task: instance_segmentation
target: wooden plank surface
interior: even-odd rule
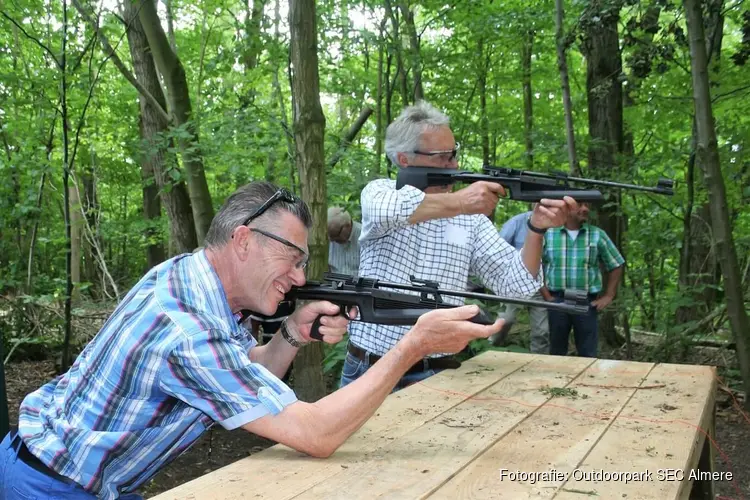
[[[461,368],[444,372],[389,396],[376,414],[329,459],[314,459],[279,444],[152,498],[156,500],[262,498],[276,499],[395,498],[550,498],[570,500],[585,498],[688,498],[691,485],[686,476],[698,463],[705,437],[701,429],[712,428],[716,375],[714,367],[642,363],[588,358],[520,354],[488,351],[464,363]],[[580,475],[592,471],[615,473],[651,472],[650,481],[604,481]],[[670,468],[682,470],[686,478],[683,482],[658,480],[657,471]]]
[[[545,385],[566,385],[596,360],[588,358],[568,358],[562,364],[559,357],[541,356],[470,399],[465,401],[403,437],[372,453],[363,456],[337,475],[300,495],[297,499],[350,499],[353,491],[366,492],[367,498],[412,499],[421,497],[438,487],[485,450],[548,400],[549,396],[538,390]],[[437,384],[429,379],[424,384],[438,388]]]
[[[496,498],[500,499],[551,498],[563,483],[566,474],[571,473],[608,428],[635,392],[640,383],[653,367],[651,363],[640,363],[606,360],[598,360],[568,384],[549,384],[558,397],[546,399],[541,407],[469,466],[462,470],[450,481],[433,494],[430,498]],[[571,358],[549,357],[552,361],[563,365]],[[621,388],[602,389],[599,385],[610,385]],[[513,398],[509,404],[522,404]],[[537,391],[544,386],[538,385],[532,388]],[[548,475],[533,475],[547,471]]]
[[[645,385],[664,385],[651,390],[639,390],[631,399],[607,432],[578,467],[582,471],[602,470],[606,472],[642,472],[640,481],[600,481],[598,477],[570,478],[554,499],[581,500],[581,492],[595,492],[602,498],[652,499],[657,498],[689,498],[691,483],[689,479],[690,471],[696,469],[705,437],[704,430],[709,428],[713,420],[715,387],[716,383],[715,368],[706,366],[662,364],[655,367],[644,382]],[[682,481],[660,479],[659,470],[678,469],[685,475]]]
[[[153,497],[153,500],[262,498],[289,499],[335,475],[368,452],[385,446],[452,408],[536,359],[535,355],[488,351],[465,362],[456,370],[446,370],[430,378],[430,386],[439,387],[441,392],[422,384],[417,384],[389,395],[373,417],[354,434],[329,459],[314,459],[282,445],[277,445],[193,480]]]

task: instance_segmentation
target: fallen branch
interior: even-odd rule
[[[334,167],[343,156],[346,150],[350,144],[355,138],[373,112],[373,109],[368,106],[366,106],[361,112],[354,124],[350,128],[342,139],[339,149],[334,154],[328,163],[327,168],[330,169]]]

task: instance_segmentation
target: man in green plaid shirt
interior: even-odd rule
[[[590,206],[586,203],[579,203],[578,211],[570,212],[565,226],[548,230],[545,236],[542,260],[546,284],[540,291],[545,300],[562,302],[564,291],[568,289],[587,292],[591,306],[588,315],[575,315],[552,310],[548,311],[548,316],[550,335],[550,355],[566,355],[568,351],[568,342],[571,326],[573,327],[576,349],[579,356],[588,357],[596,357],[598,348],[598,334],[597,313],[609,305],[615,297],[617,287],[621,278],[625,260],[604,230],[587,223]],[[609,275],[606,290],[602,290],[602,275],[600,269],[600,264]]]

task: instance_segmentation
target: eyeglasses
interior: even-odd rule
[[[248,225],[253,220],[259,217],[275,203],[279,201],[283,201],[289,203],[295,203],[299,200],[297,197],[285,188],[281,188],[250,215],[243,223],[243,225]]]
[[[452,161],[456,159],[458,154],[460,150],[460,144],[457,142],[455,148],[451,150],[435,151],[425,152],[418,150],[414,150],[413,153],[428,156],[440,156],[442,160],[448,161]]]
[[[272,239],[298,251],[303,255],[303,258],[295,264],[295,269],[302,269],[306,268],[309,260],[309,256],[305,250],[293,243],[279,236],[269,232],[255,228],[248,229],[252,232],[258,233],[262,235]]]

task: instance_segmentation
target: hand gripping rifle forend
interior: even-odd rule
[[[467,183],[482,181],[499,183],[509,191],[509,199],[536,203],[544,198],[551,199],[561,199],[567,195],[578,201],[601,201],[605,199],[600,191],[595,189],[583,189],[572,186],[573,183],[595,186],[603,186],[651,192],[656,194],[673,195],[673,181],[668,179],[660,179],[655,188],[585,178],[573,177],[561,172],[551,174],[484,165],[482,173],[449,169],[411,166],[399,169],[395,188],[399,189],[405,185],[410,185],[421,190],[431,186],[442,186],[460,182]]]
[[[500,297],[495,295],[445,290],[440,289],[437,282],[419,280],[412,276],[410,285],[384,282],[376,279],[332,273],[326,273],[322,282],[311,281],[300,287],[293,287],[284,300],[328,301],[340,306],[340,314],[348,316],[355,306],[358,311],[358,316],[350,320],[385,325],[414,325],[423,314],[436,309],[453,308],[459,306],[442,301],[444,295],[457,296],[499,302],[514,303],[561,310],[575,314],[586,314],[589,310],[586,294],[566,293],[565,302],[559,303]],[[480,312],[470,320],[478,324],[491,325],[495,320],[485,311],[480,308]],[[319,340],[323,339],[319,331],[321,316],[312,325],[311,337]],[[407,290],[420,293],[410,294],[382,289],[385,288]]]

